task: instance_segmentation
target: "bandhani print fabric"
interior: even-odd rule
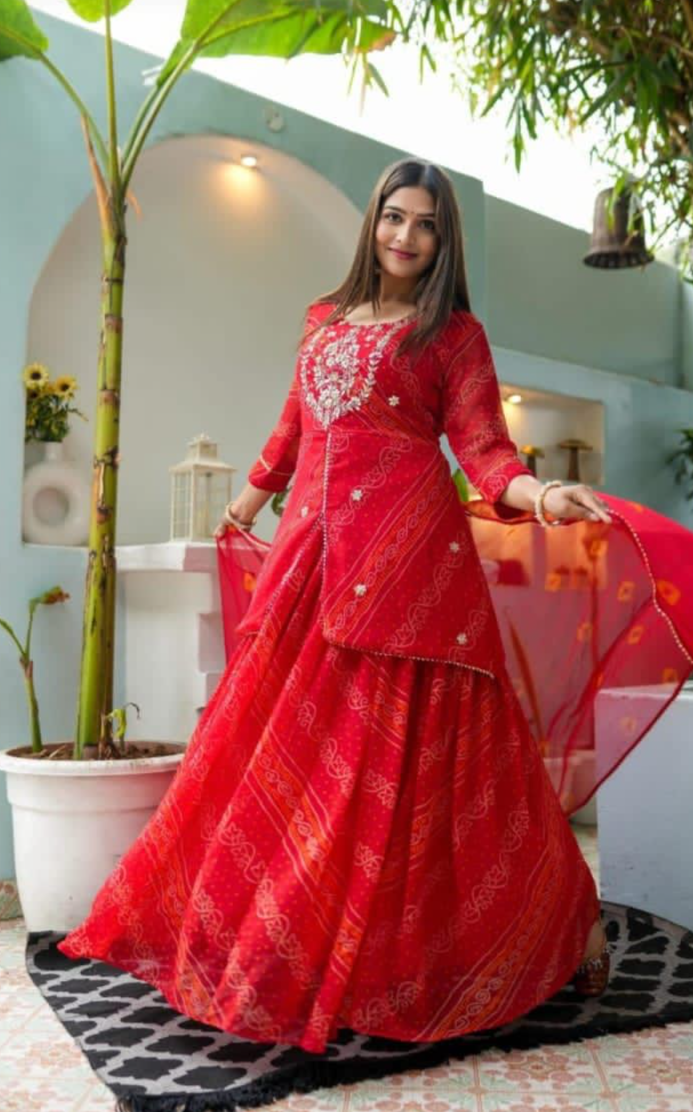
[[[367,333],[328,332],[321,395],[305,391],[317,379],[301,359],[281,419],[250,473],[252,482],[279,491],[296,479],[271,546],[252,534],[229,531],[218,546],[228,663],[162,804],[99,891],[88,918],[58,945],[67,956],[101,958],[158,987],[175,1009],[245,1039],[294,1045],[321,1054],[342,1028],[406,1041],[429,1042],[504,1024],[551,997],[572,978],[599,910],[597,891],[566,818],[618,764],[674,696],[693,665],[692,534],[648,509],[609,497],[615,524],[575,522],[548,531],[497,502],[504,478],[524,471],[497,415],[465,450],[461,422],[443,407],[469,337],[479,337],[475,318],[470,331],[446,336],[445,390],[433,360],[418,379],[385,341],[345,392],[340,374],[355,369],[349,352],[368,344]],[[392,527],[411,563],[399,587],[406,597],[396,620],[421,612],[416,645],[435,645],[435,616],[419,602],[432,596],[425,557],[473,537],[458,574],[483,584],[474,600],[485,621],[477,644],[452,643],[465,611],[438,626],[449,638],[438,652],[385,652],[375,638],[394,634],[375,602],[375,632],[359,617],[358,602],[369,597],[356,591],[349,636],[339,637],[325,623],[326,584],[341,599],[353,585],[379,589],[370,574],[372,550],[387,556],[386,537],[358,524],[361,507],[383,506],[384,459],[371,449],[379,423],[386,425],[383,447],[405,461],[419,453],[422,496],[447,491],[421,425],[427,412],[431,435],[447,426],[483,498],[447,509],[440,526],[456,535],[428,540],[432,528],[418,534],[417,502],[391,500]],[[346,466],[330,489],[330,445],[364,443],[367,466],[348,479]],[[656,689],[658,711],[629,710],[628,692],[645,684]],[[625,699],[617,714],[599,715],[599,695],[616,686]],[[470,362],[472,378],[489,402],[487,362]],[[365,540],[346,556],[336,546],[355,527]],[[445,577],[434,587],[452,590]]]

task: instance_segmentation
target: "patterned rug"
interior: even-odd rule
[[[602,914],[610,943],[612,972],[608,990],[601,998],[581,999],[568,987],[522,1018],[497,1029],[432,1043],[409,1043],[361,1035],[344,1029],[322,1056],[285,1045],[248,1042],[192,1020],[172,1010],[157,990],[106,963],[65,958],[55,947],[62,935],[42,933],[28,935],[26,961],[30,976],[100,1078],[116,1096],[118,1112],[205,1112],[209,1109],[236,1109],[263,1106],[287,1095],[439,1064],[493,1047],[506,1050],[579,1040],[693,1018],[693,933],[651,914],[603,901]]]

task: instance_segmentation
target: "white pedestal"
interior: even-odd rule
[[[652,912],[693,930],[693,691],[683,689],[672,704],[597,793],[601,890],[603,898]],[[596,749],[599,762],[599,728],[607,716],[612,722],[614,713],[636,716],[641,702],[661,701],[661,690],[643,688],[603,689],[596,702]]]
[[[140,706],[141,718],[131,710],[128,716],[128,737],[134,740],[154,737],[174,741],[187,742],[195,726],[199,709],[206,704],[224,669],[225,661],[215,544],[170,542],[137,546],[118,546],[116,555],[124,618],[121,627],[125,665],[125,699]]]

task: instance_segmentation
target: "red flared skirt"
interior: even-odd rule
[[[274,606],[259,633],[241,639],[193,735],[177,774],[154,816],[103,885],[86,920],[58,945],[65,955],[103,959],[156,986],[181,1013],[249,1040],[290,1044],[321,1053],[340,1028],[407,1041],[428,1042],[504,1024],[550,997],[570,979],[582,957],[588,932],[599,912],[598,895],[507,674],[497,679],[450,664],[374,655],[326,643],[318,623],[322,529],[309,532],[294,571],[279,587]]]

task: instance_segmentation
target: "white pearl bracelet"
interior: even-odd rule
[[[534,499],[534,513],[537,520],[542,527],[557,526],[562,525],[560,520],[547,521],[544,515],[544,499],[548,490],[553,487],[559,487],[563,485],[562,480],[551,480],[543,484]]]

